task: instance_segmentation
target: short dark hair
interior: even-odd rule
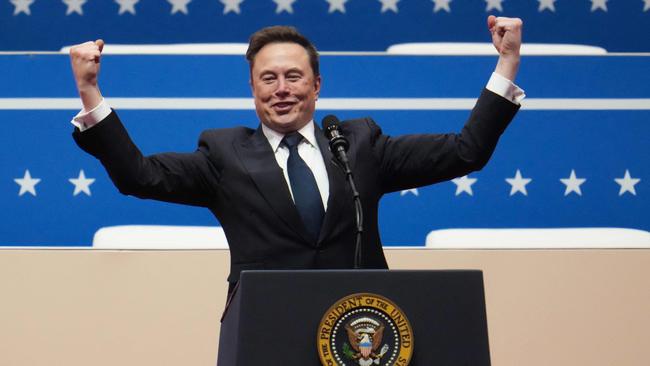
[[[314,45],[294,27],[288,26],[270,26],[262,29],[252,34],[249,40],[249,45],[246,54],[246,59],[248,60],[250,68],[252,71],[255,55],[265,46],[272,43],[295,43],[303,47],[307,51],[312,70],[315,76],[319,76],[319,55]]]

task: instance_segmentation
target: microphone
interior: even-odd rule
[[[329,141],[330,149],[338,160],[345,165],[348,163],[347,155],[346,153],[349,147],[349,143],[346,137],[341,133],[339,119],[333,115],[328,115],[322,119],[322,126],[326,136]]]
[[[340,163],[352,191],[355,209],[355,219],[356,223],[355,244],[354,269],[360,269],[362,265],[361,260],[361,245],[363,229],[363,211],[359,192],[357,190],[347,156],[346,152],[349,147],[349,143],[347,139],[341,132],[339,119],[333,115],[328,115],[322,119],[323,130],[329,141],[330,149]]]

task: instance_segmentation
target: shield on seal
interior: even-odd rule
[[[361,341],[363,342],[359,343],[359,350],[362,356],[367,359],[369,356],[372,350],[372,343],[369,341]],[[367,338],[367,335],[366,337],[363,338]]]

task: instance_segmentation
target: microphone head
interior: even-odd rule
[[[336,116],[332,115],[328,115],[322,119],[322,123],[323,129],[326,137],[328,138],[330,146],[330,150],[335,151],[348,151],[349,144],[347,140],[340,130],[340,124],[339,120]]]
[[[336,130],[339,128],[340,122],[338,118],[336,116],[332,115],[328,115],[323,118],[322,123],[322,127],[326,134],[328,138],[332,139],[332,131]]]

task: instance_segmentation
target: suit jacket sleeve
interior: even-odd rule
[[[374,153],[380,165],[380,179],[384,193],[427,185],[452,179],[480,169],[488,162],[495,148],[499,138],[518,110],[519,106],[488,90],[484,89],[461,132],[457,134],[431,134],[405,135],[394,137],[383,135],[379,127],[369,119],[368,124],[374,139]]]
[[[92,128],[81,133],[77,128],[73,133],[73,138],[82,149],[94,156],[103,164],[112,180],[121,193],[137,197],[198,206],[207,206],[214,197],[214,188],[219,179],[219,172],[209,158],[210,151],[206,136],[209,132],[204,132],[199,139],[199,146],[194,153],[163,153],[145,157],[133,142],[114,111],[108,117]]]

